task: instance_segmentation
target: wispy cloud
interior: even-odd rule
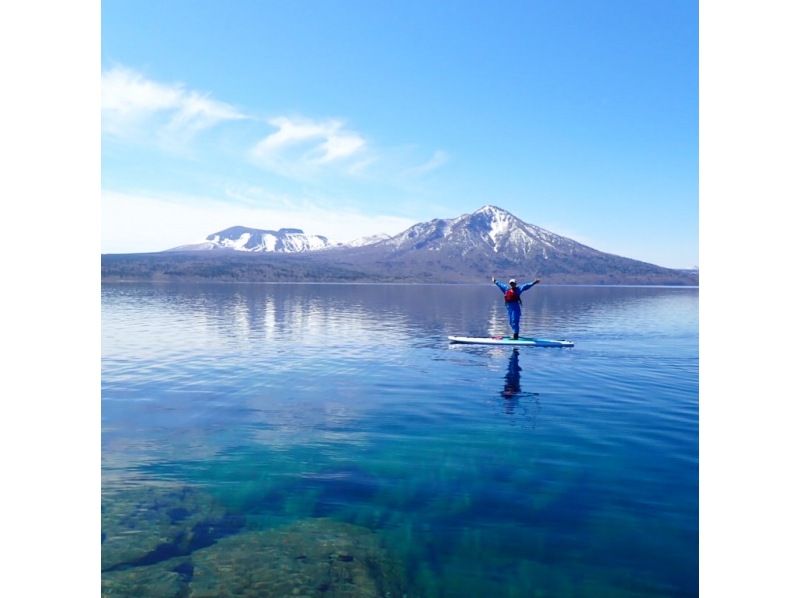
[[[222,122],[243,119],[248,117],[230,104],[212,99],[209,94],[187,89],[182,83],[164,84],[150,80],[134,70],[118,66],[104,72],[101,79],[103,132],[118,137],[136,137],[146,129],[148,135],[155,131],[158,136],[187,140],[200,131],[210,128]]]
[[[265,171],[305,184],[360,182],[369,185],[381,184],[398,188],[439,168],[450,160],[446,151],[436,150],[426,161],[422,149],[413,144],[397,145],[375,143],[341,118],[311,118],[301,113],[256,118],[248,107],[248,113],[228,103],[212,98],[210,93],[194,90],[179,82],[167,83],[153,80],[136,70],[123,66],[116,66],[102,72],[102,112],[103,134],[122,142],[148,146],[172,154],[197,156],[200,151],[214,151],[211,147],[194,143],[199,133],[235,121],[245,121],[249,142],[232,148],[225,158],[248,160]]]
[[[342,173],[353,165],[352,158],[362,157],[367,147],[366,139],[360,134],[346,128],[342,120],[332,119],[317,121],[308,118],[280,116],[269,120],[269,124],[277,129],[259,142],[251,151],[251,156],[256,163],[269,170],[288,176],[307,176],[331,166],[342,167]]]

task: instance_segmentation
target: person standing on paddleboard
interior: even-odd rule
[[[509,318],[509,323],[513,331],[513,339],[518,341],[519,335],[519,326],[521,314],[521,304],[520,297],[522,293],[541,281],[538,279],[532,282],[526,283],[519,287],[515,279],[510,279],[508,285],[498,280],[493,276],[491,281],[497,285],[504,294],[504,298]]]

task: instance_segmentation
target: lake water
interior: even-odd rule
[[[102,354],[103,594],[113,596],[695,596],[698,582],[698,289],[536,286],[523,296],[522,335],[573,339],[574,349],[448,345],[447,334],[478,336],[508,333],[501,293],[492,285],[104,285],[102,291]]]

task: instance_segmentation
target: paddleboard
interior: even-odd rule
[[[448,336],[448,340],[452,343],[474,344],[497,345],[529,346],[552,347],[574,347],[574,342],[567,340],[540,339],[529,337],[520,337],[516,340],[508,336],[484,337],[476,337]]]

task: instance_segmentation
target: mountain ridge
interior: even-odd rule
[[[698,272],[668,268],[603,252],[524,221],[507,211],[494,205],[485,205],[474,212],[447,219],[438,218],[416,224],[394,236],[378,235],[345,244],[333,244],[320,235],[310,236],[297,229],[282,228],[276,231],[234,227],[209,235],[205,240],[217,251],[199,251],[197,245],[188,250],[179,248],[152,254],[132,254],[140,257],[103,256],[103,280],[179,280],[264,281],[479,282],[494,274],[498,276],[537,277],[559,284],[658,284],[697,285]],[[311,236],[322,240],[310,242]]]

